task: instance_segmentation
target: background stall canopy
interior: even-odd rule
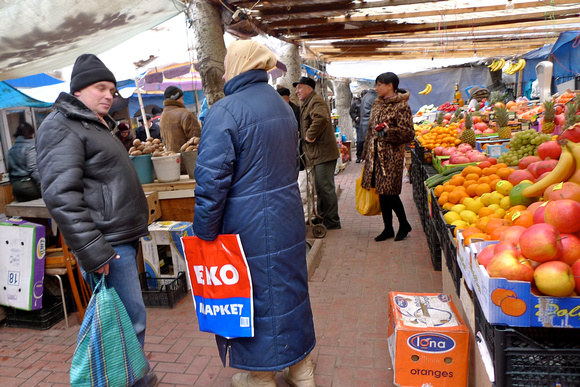
[[[184,91],[201,90],[202,86],[201,78],[199,73],[195,68],[193,63],[177,63],[148,70],[143,77],[140,78],[139,82],[139,86],[142,90],[149,91],[163,91],[170,86],[176,86]]]

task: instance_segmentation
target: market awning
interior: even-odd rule
[[[123,2],[67,0],[50,0],[36,1],[25,0],[17,1],[0,2],[0,15],[2,19],[0,26],[0,80],[13,79],[71,66],[79,55],[85,53],[99,54],[125,41],[141,32],[146,31],[175,16],[183,10],[182,3],[170,0],[127,0]]]
[[[0,99],[0,109],[25,106],[32,107],[40,107],[38,108],[48,107],[52,105],[52,103],[50,103],[39,101],[28,96],[4,82],[0,82],[0,96],[3,96]]]

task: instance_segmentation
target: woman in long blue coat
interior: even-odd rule
[[[218,234],[239,234],[252,277],[254,304],[254,337],[231,339],[215,336],[224,366],[229,351],[229,366],[252,372],[233,375],[233,386],[276,386],[274,379],[275,371],[284,369],[284,376],[291,385],[315,387],[310,353],[316,343],[308,289],[304,217],[297,180],[299,167],[297,122],[290,107],[268,83],[267,71],[276,65],[276,57],[268,48],[254,41],[236,41],[229,46],[225,61],[225,97],[212,106],[205,120],[200,142],[195,172],[196,180],[194,226],[195,235],[205,240],[214,240]]]

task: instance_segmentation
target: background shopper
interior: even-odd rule
[[[195,171],[196,178],[194,228],[195,235],[205,240],[214,240],[218,234],[239,234],[252,277],[254,308],[255,336],[251,338],[228,339],[215,336],[224,367],[229,352],[229,366],[251,372],[235,374],[232,380],[233,386],[275,386],[274,372],[286,368],[285,376],[291,383],[314,387],[313,370],[309,355],[316,343],[308,287],[306,256],[305,227],[297,181],[298,169],[298,135],[297,124],[291,108],[268,83],[267,71],[277,64],[276,56],[264,45],[249,40],[234,42],[229,46],[225,60],[225,97],[214,104],[205,119]]]
[[[36,151],[34,137],[35,132],[33,126],[26,122],[22,122],[18,126],[14,135],[16,139],[13,145],[9,150],[7,154],[7,165],[9,177],[13,195],[16,201],[23,202],[37,199],[41,197],[40,179],[36,161]]]
[[[142,348],[145,340],[146,312],[140,286],[136,260],[137,247],[139,238],[148,235],[148,205],[136,171],[124,147],[111,133],[115,128],[115,121],[107,114],[111,106],[116,88],[115,76],[94,54],[82,54],[75,62],[72,73],[69,93],[61,93],[54,104],[53,110],[39,127],[37,136],[38,162],[44,200],[51,215],[82,269],[88,282],[93,286],[90,273],[107,275],[107,286],[115,288],[127,311]],[[138,381],[135,386],[154,385],[156,378],[155,374],[151,371],[146,377]]]
[[[379,197],[384,225],[384,231],[374,239],[378,241],[383,241],[394,237],[396,242],[405,239],[412,228],[407,220],[404,207],[400,198],[402,186],[404,163],[404,145],[414,139],[414,129],[411,110],[408,104],[409,92],[398,88],[399,78],[393,73],[389,72],[378,75],[374,86],[378,96],[372,106],[368,130],[363,155],[365,163],[361,185],[364,189],[376,188]],[[392,223],[392,214],[393,210],[397,216],[399,223],[399,229],[395,237]]]
[[[301,102],[301,127],[304,150],[306,158],[306,166],[314,168],[314,180],[317,199],[317,214],[327,229],[340,229],[341,225],[338,210],[338,200],[334,180],[334,176],[337,160],[340,155],[335,136],[329,109],[324,99],[315,92],[315,81],[307,77],[301,77],[297,82],[293,83],[298,97]]]

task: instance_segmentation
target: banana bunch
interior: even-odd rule
[[[426,84],[425,85],[425,89],[419,92],[418,94],[424,95],[429,94],[432,90],[432,85],[428,83]]]
[[[524,59],[520,58],[517,62],[510,62],[510,63],[508,67],[504,72],[509,75],[512,75],[522,70],[526,66],[526,62]]]
[[[505,61],[504,59],[498,59],[500,60],[495,60],[489,65],[486,67],[490,68],[490,71],[496,71],[500,70],[504,67],[506,62]]]
[[[550,185],[568,181],[580,167],[580,144],[574,143],[570,141],[566,141],[566,145],[562,145],[562,152],[555,168],[546,176],[540,180],[522,191],[522,195],[526,197],[534,197],[542,195],[543,193]]]

